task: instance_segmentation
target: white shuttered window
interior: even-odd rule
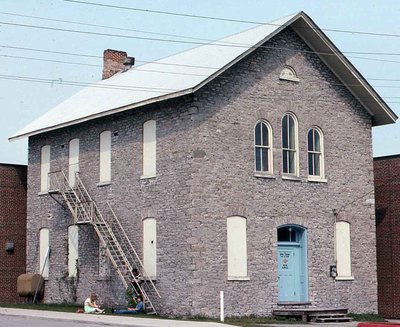
[[[46,145],[41,148],[41,192],[44,192],[48,190],[48,175],[50,171],[50,145]]]
[[[146,273],[150,278],[155,279],[157,271],[156,270],[157,254],[156,252],[157,248],[156,239],[157,235],[156,226],[156,220],[153,218],[146,218],[143,222],[143,259],[144,269]]]
[[[72,139],[69,143],[69,179],[70,185],[71,187],[75,186],[75,172],[79,171],[79,140],[77,137],[76,139]]]
[[[247,274],[247,241],[246,222],[246,218],[237,216],[227,217],[227,245],[228,267],[228,279],[248,279]]]
[[[156,177],[156,120],[149,120],[143,124],[143,173],[142,178]]]
[[[111,180],[111,132],[109,131],[103,131],[100,135],[100,183],[104,183],[112,181]]]
[[[77,275],[78,253],[78,231],[79,229],[77,225],[72,225],[68,227],[68,269],[69,277],[76,277]]]
[[[347,278],[352,279],[351,262],[351,243],[350,224],[347,222],[341,221],[336,223],[336,228],[335,232],[336,238],[336,254],[337,276],[338,279],[345,279]]]
[[[49,277],[49,259],[48,257],[46,261],[46,255],[50,244],[49,235],[49,229],[47,228],[42,228],[41,230],[40,228],[39,239],[39,269],[40,269],[39,273],[43,272],[42,276],[45,278]]]

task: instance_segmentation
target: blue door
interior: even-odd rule
[[[278,229],[278,261],[278,298],[279,302],[306,302],[308,297],[307,274],[306,245],[305,238],[306,234],[305,231],[297,227],[291,226],[285,226]]]

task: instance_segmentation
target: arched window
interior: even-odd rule
[[[48,184],[49,180],[48,175],[50,171],[50,145],[46,145],[41,148],[41,192],[43,192],[47,191],[49,186]]]
[[[100,170],[99,168],[100,174],[99,179],[100,183],[106,183],[111,181],[111,132],[109,131],[103,131],[100,135]]]
[[[49,276],[49,248],[50,250],[49,229],[47,228],[41,228],[39,234],[39,273],[42,273],[43,278],[48,278]]]
[[[156,120],[148,120],[143,125],[143,173],[142,178],[150,178],[156,176]]]
[[[68,227],[68,269],[69,277],[76,277],[77,275],[78,255],[78,231],[79,229],[77,225],[72,225]]]
[[[336,222],[335,231],[336,255],[337,275],[337,279],[353,279],[352,275],[351,266],[351,241],[350,224],[344,221]]]
[[[247,222],[246,218],[238,216],[227,217],[227,242],[228,280],[243,279],[248,279],[247,272],[247,233],[246,229]]]
[[[324,178],[324,167],[323,144],[323,135],[320,129],[313,127],[308,132],[308,175],[312,177],[320,178]]]
[[[254,131],[254,138],[255,160],[255,172],[270,173],[270,175],[273,171],[272,164],[272,130],[268,122],[264,121],[259,121],[256,125]]]
[[[69,182],[71,187],[75,187],[75,173],[79,171],[79,140],[80,139],[76,138],[69,141]]]
[[[297,176],[298,174],[298,133],[297,120],[295,116],[290,113],[286,113],[282,119],[282,170],[284,174],[291,174]]]
[[[157,275],[157,271],[156,267],[157,261],[157,232],[156,219],[152,218],[146,218],[143,222],[143,263],[145,272],[150,278],[155,279]]]

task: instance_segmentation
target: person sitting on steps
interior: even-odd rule
[[[111,309],[111,312],[117,314],[135,314],[139,313],[144,312],[144,306],[142,298],[143,297],[139,295],[138,297],[137,295],[137,303],[135,308],[119,309],[120,310]]]

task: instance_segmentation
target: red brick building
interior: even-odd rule
[[[385,317],[392,318],[400,318],[400,236],[399,238],[400,227],[400,155],[394,155],[376,158],[375,157],[374,162],[376,209],[377,257],[378,297],[378,307],[379,313]]]
[[[23,165],[0,164],[0,303],[12,303],[24,301],[17,294],[17,277],[26,272],[26,220],[27,178],[27,167]]]

